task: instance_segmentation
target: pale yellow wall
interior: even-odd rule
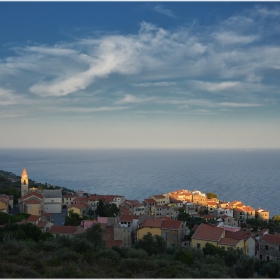
[[[70,210],[73,210],[73,212],[79,214],[81,217],[82,215],[82,211],[87,209],[85,208],[87,207],[80,209],[74,206],[71,206],[68,211],[68,214]]]
[[[228,248],[238,249],[240,249],[244,250],[245,253],[244,243],[243,240],[241,240],[235,245],[226,245],[218,244],[218,247],[224,247],[226,251]]]
[[[26,204],[26,210],[25,212],[30,214],[33,215],[41,215],[40,209],[41,210],[40,204]]]
[[[144,235],[146,235],[149,231],[153,236],[157,235],[161,236],[161,230],[160,228],[156,228],[144,227],[145,228],[138,229],[137,232],[137,240],[142,239]]]
[[[191,242],[191,247],[196,248],[197,248],[197,244],[200,243],[200,249],[203,249],[205,247],[206,243],[209,243],[215,246],[218,246],[218,243],[216,242],[209,241],[197,239],[192,239]]]
[[[0,209],[5,209],[5,211],[6,213],[8,209],[7,208],[7,204],[2,201],[0,201]]]

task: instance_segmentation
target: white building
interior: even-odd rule
[[[52,213],[61,213],[62,207],[62,189],[55,189],[53,190],[44,190],[43,192],[44,210],[45,212]]]

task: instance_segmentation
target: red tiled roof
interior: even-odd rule
[[[31,192],[33,193],[29,193],[24,196],[20,198],[19,199],[19,200],[23,200],[33,196],[35,196],[42,200],[43,200],[43,195],[39,193],[35,192]]]
[[[207,205],[211,205],[215,206],[219,203],[212,201],[207,201]]]
[[[177,220],[163,220],[161,228],[164,229],[174,229],[178,230],[182,224],[184,222]]]
[[[138,219],[138,216],[136,215],[122,215],[121,217],[120,215],[119,221],[124,222],[132,222],[134,218],[135,219]]]
[[[54,234],[73,234],[77,231],[77,227],[75,226],[53,226],[50,228],[50,232]]]
[[[244,232],[240,231],[234,232],[226,230],[225,232],[225,236],[226,238],[230,238],[240,240],[246,240],[252,235],[248,232]]]
[[[38,215],[30,215],[27,219],[28,222],[35,222],[42,217]]]
[[[195,232],[192,237],[192,238],[197,239],[213,241],[219,241],[222,236],[224,229],[223,229],[206,224],[202,223],[199,227]]]
[[[123,242],[122,240],[107,240],[106,242],[106,246],[107,248],[111,248],[116,245],[119,246],[120,246],[124,243]]]
[[[88,205],[82,202],[81,203],[77,203],[70,206],[72,207],[69,207],[69,209],[74,208],[74,207],[80,209],[87,208],[88,206]]]
[[[151,197],[153,197],[157,199],[164,199],[166,197],[162,195],[154,195]]]
[[[143,227],[149,227],[156,228],[160,228],[162,223],[162,219],[148,219],[146,220],[138,226],[142,228]]]
[[[280,245],[280,236],[276,235],[266,234],[262,236],[260,240],[261,241],[262,241],[275,244]]]
[[[29,199],[31,200],[27,200],[26,203],[27,204],[41,204],[41,202],[35,199]]]
[[[221,238],[219,242],[220,245],[233,245],[233,246],[237,245],[240,241],[241,240],[229,238]]]
[[[202,216],[206,219],[216,219],[216,216],[211,214],[206,215]]]
[[[122,206],[119,207],[120,213],[122,215],[129,215],[130,211],[124,207]]]
[[[246,207],[241,208],[248,212],[253,211],[251,212],[255,211],[255,209],[249,206],[244,206]]]
[[[196,224],[195,224],[191,230],[192,231],[196,232],[195,231],[197,230],[200,225]]]
[[[49,222],[45,220],[41,220],[37,225],[38,228],[42,228],[45,227],[48,223]]]

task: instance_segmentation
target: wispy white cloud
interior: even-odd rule
[[[157,12],[161,14],[166,15],[166,16],[174,18],[175,16],[173,12],[172,11],[172,10],[166,8],[162,5],[156,5],[153,9]]]
[[[237,34],[234,32],[224,32],[220,33],[214,34],[214,36],[217,40],[219,42],[223,44],[229,45],[232,44],[248,44],[253,42],[255,41],[260,37],[257,35],[248,35],[246,36]]]

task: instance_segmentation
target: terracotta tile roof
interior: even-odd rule
[[[266,234],[264,235],[260,238],[260,241],[262,241],[275,244],[280,245],[280,237],[277,235]]]
[[[53,226],[50,228],[50,232],[54,234],[73,234],[77,231],[77,227],[75,226]]]
[[[39,221],[37,220],[41,218],[41,216],[37,215],[31,215],[27,218],[27,222],[34,222]]]
[[[229,217],[231,216],[226,215],[222,215],[221,218],[224,219]]]
[[[47,216],[51,216],[51,213],[47,212],[42,212],[43,215]]]
[[[89,198],[85,197],[75,197],[73,201],[73,204],[77,203],[78,201],[78,203],[83,202],[84,203],[88,203]]]
[[[156,200],[149,198],[144,200],[147,202],[150,203],[156,203]]]
[[[223,229],[206,224],[202,223],[196,231],[192,237],[192,238],[197,239],[213,241],[219,241],[222,236],[224,232],[224,229]]]
[[[42,228],[45,227],[48,223],[49,222],[45,220],[41,220],[37,225],[38,228]]]
[[[246,232],[238,231],[237,232],[227,231],[226,229],[225,233],[225,237],[235,239],[242,240],[246,240],[252,235],[248,232]]]
[[[121,215],[119,219],[119,221],[124,222],[132,222],[134,218],[135,219],[138,219],[138,216],[136,215]]]
[[[87,208],[89,206],[87,204],[80,202],[82,203],[77,203],[70,206],[72,207],[69,207],[69,209],[74,208],[80,209],[80,210],[84,208]]]
[[[217,206],[218,203],[213,201],[207,201],[207,205],[210,205]]]
[[[27,204],[41,204],[41,202],[35,199],[29,199],[31,200],[27,200],[26,203]]]
[[[236,207],[232,209],[237,212],[244,212],[242,213],[247,212],[241,208]]]
[[[31,192],[33,193],[29,193],[24,196],[20,198],[19,199],[19,200],[23,200],[33,196],[35,196],[42,200],[43,200],[43,195],[39,193],[35,192]]]
[[[249,206],[246,206],[242,208],[244,209],[244,210],[248,212],[252,211],[253,213],[255,210],[255,209]]]
[[[142,223],[139,225],[139,228],[145,227],[160,228],[162,223],[162,219],[148,219],[146,220]]]
[[[165,199],[165,196],[161,195],[152,195],[154,196],[150,196],[155,198],[158,199]]]
[[[120,213],[122,215],[129,215],[130,213],[130,211],[124,207],[122,206],[119,207]]]
[[[229,238],[221,238],[219,242],[220,245],[233,245],[233,246],[237,245],[240,241],[241,240]]]
[[[163,229],[173,229],[178,230],[181,226],[183,222],[178,220],[163,220],[161,227]]]
[[[107,248],[111,248],[116,245],[118,246],[122,246],[123,242],[122,240],[107,240],[106,242],[106,246]]]

